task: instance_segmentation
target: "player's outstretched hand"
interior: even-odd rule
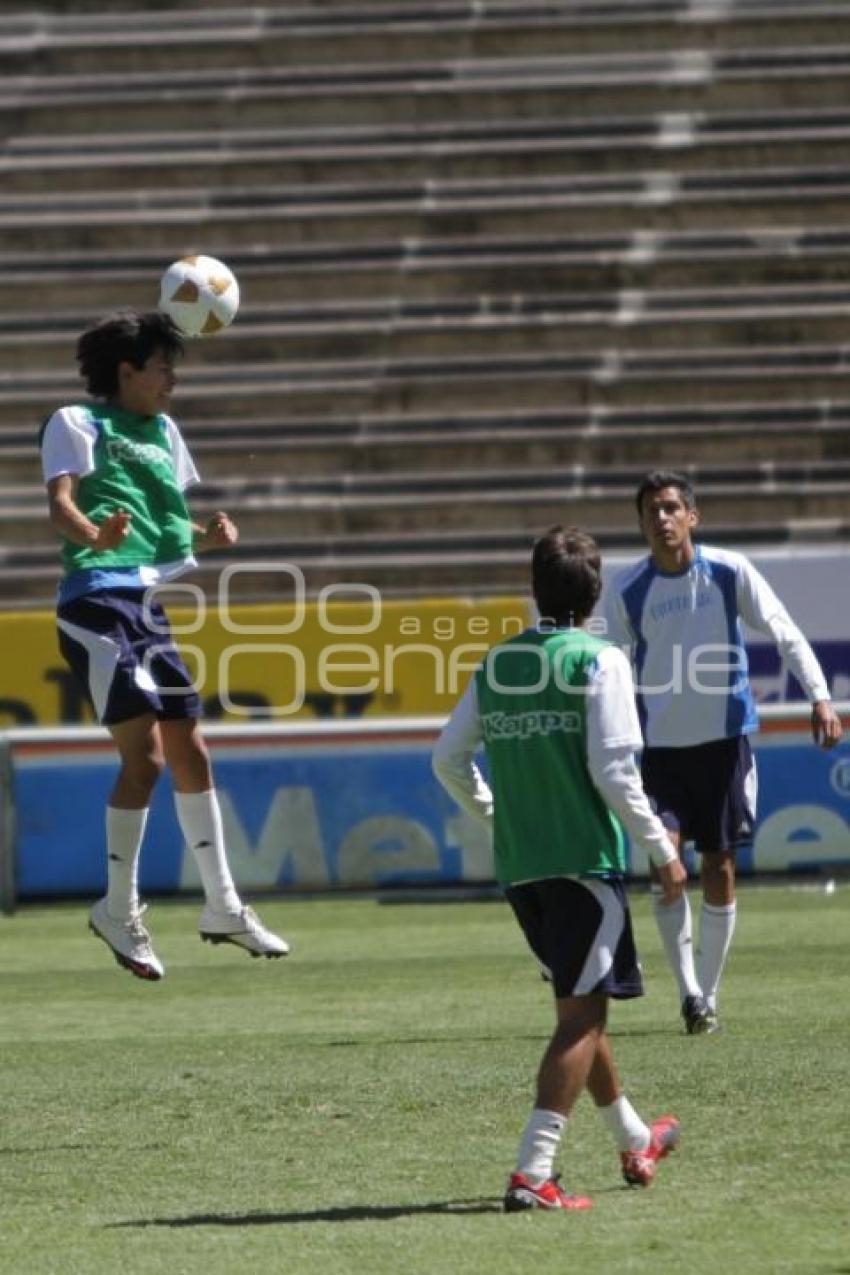
[[[205,548],[225,548],[233,545],[237,542],[239,533],[235,524],[224,511],[217,511],[208,522],[204,532]]]
[[[813,705],[811,717],[811,723],[812,735],[815,743],[824,750],[829,750],[838,744],[842,736],[842,725],[838,715],[828,700],[822,700]]]
[[[687,882],[687,872],[681,860],[677,858],[657,870],[658,882],[661,889],[661,903],[666,906],[675,903],[685,889]]]
[[[92,547],[100,551],[107,551],[118,547],[130,532],[131,514],[124,509],[118,509],[97,526],[97,537]]]

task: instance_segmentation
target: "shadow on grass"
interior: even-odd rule
[[[83,1142],[79,1143],[57,1144],[21,1147],[0,1147],[0,1158],[8,1156],[36,1156],[51,1155],[63,1152],[89,1151],[91,1148],[89,1143]]]
[[[519,1034],[507,1032],[503,1034],[482,1036],[458,1035],[454,1037],[435,1037],[431,1036],[402,1038],[378,1042],[382,1044],[415,1045],[431,1045],[465,1043],[535,1042],[546,1044],[551,1036],[547,1032]],[[606,1026],[606,1034],[610,1037],[640,1037],[677,1035],[684,1037],[684,1030],[675,1026],[665,1025],[630,1028]],[[343,1046],[368,1043],[368,1041],[329,1041],[328,1046]]]
[[[506,1033],[479,1035],[460,1034],[451,1036],[439,1036],[431,1035],[385,1038],[366,1036],[359,1038],[342,1038],[310,1043],[315,1047],[327,1049],[423,1046],[435,1047],[474,1043],[499,1044],[509,1041],[513,1043],[526,1042],[536,1042],[544,1046],[551,1036],[547,1033]],[[621,1026],[607,1027],[607,1036],[614,1038],[665,1036],[675,1035],[684,1037],[685,1033],[676,1023],[672,1025],[668,1022],[660,1025],[630,1028]]]
[[[234,1227],[334,1222],[381,1221],[428,1214],[459,1216],[502,1212],[501,1202],[479,1199],[474,1200],[444,1201],[418,1205],[355,1206],[291,1212],[255,1212],[243,1214],[196,1214],[180,1217],[147,1218],[108,1224],[107,1229],[162,1227],[177,1228],[211,1226]]]
[[[551,1038],[551,1034],[545,1031],[537,1033],[511,1033],[480,1035],[459,1034],[452,1036],[413,1036],[386,1038],[366,1036],[359,1038],[343,1038],[309,1042],[312,1048],[324,1050],[389,1049],[415,1047],[426,1047],[435,1050],[473,1044],[518,1045],[522,1043],[536,1043],[543,1050]],[[685,1032],[667,1024],[640,1028],[607,1027],[607,1035],[612,1039],[680,1036],[685,1039]]]
[[[459,1043],[487,1043],[501,1044],[508,1040],[512,1042],[529,1041],[545,1044],[549,1038],[547,1033],[525,1034],[515,1034],[507,1033],[476,1036],[461,1034],[450,1036],[415,1036],[392,1038],[371,1037],[336,1039],[317,1043],[316,1048],[345,1048],[399,1046],[453,1046]]]

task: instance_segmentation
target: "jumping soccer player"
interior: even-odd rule
[[[632,651],[645,744],[642,763],[644,787],[680,852],[691,839],[700,855],[703,896],[700,933],[700,970],[697,976],[693,952],[691,910],[686,892],[671,907],[658,902],[655,913],[664,946],[678,984],[682,1015],[689,1035],[717,1031],[718,988],[736,923],[735,853],[752,843],[755,818],[756,775],[748,737],[758,726],[740,621],[769,636],[812,703],[812,737],[824,750],[836,746],[842,734],[841,722],[830,704],[828,687],[813,651],[767,582],[742,554],[694,543],[691,536],[700,521],[693,490],[685,475],[657,470],[645,476],[636,493],[637,511],[651,555],[617,575],[607,593],[608,639]]]
[[[216,513],[205,528],[192,523],[182,492],[199,477],[176,424],[166,413],[175,384],[175,360],[183,351],[182,335],[165,314],[120,311],[81,334],[76,355],[93,403],[59,408],[41,431],[41,452],[51,520],[63,539],[62,558],[66,573],[60,586],[57,615],[60,650],[119,749],[121,767],[106,808],[107,894],[90,911],[90,929],[109,946],[120,964],[141,979],[159,980],[165,972],[142,922],[138,890],[138,862],[152,791],[165,765],[171,770],[179,826],[196,859],[206,899],[199,927],[204,940],[236,944],[256,956],[280,957],[289,951],[286,941],[268,931],[237,893],[226,858],[221,816],[208,753],[199,728],[200,702],[191,678],[171,640],[166,614],[148,589],[195,566],[194,553],[233,545],[239,533],[225,512]]]
[[[537,627],[494,647],[474,676],[440,736],[434,752],[434,773],[461,807],[493,828],[495,874],[535,955],[552,977],[557,1025],[539,1068],[536,1098],[504,1200],[505,1210],[588,1208],[589,1199],[564,1193],[553,1174],[554,1158],[569,1115],[585,1085],[619,1148],[625,1181],[648,1187],[659,1163],[679,1141],[679,1121],[668,1115],[647,1126],[631,1105],[620,1084],[606,1030],[608,999],[640,997],[643,989],[623,880],[626,869],[624,827],[657,865],[665,901],[672,905],[683,890],[687,875],[661,823],[651,812],[633,756],[641,741],[629,664],[620,649],[589,634],[584,627],[601,592],[600,557],[595,541],[579,530],[555,527],[535,543],[532,561],[533,592],[542,619]],[[487,785],[473,758],[483,740],[492,786]]]

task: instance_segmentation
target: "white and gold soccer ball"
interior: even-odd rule
[[[232,271],[221,260],[205,255],[194,255],[177,260],[169,266],[162,276],[159,304],[159,309],[168,315],[187,337],[206,337],[220,332],[232,322],[238,310],[240,298],[239,285]]]

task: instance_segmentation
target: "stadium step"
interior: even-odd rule
[[[416,471],[389,475],[361,474],[223,478],[202,484],[192,494],[192,511],[200,520],[225,507],[250,540],[272,524],[283,548],[288,536],[332,532],[339,535],[381,531],[484,528],[503,517],[511,528],[530,531],[565,519],[590,527],[617,521],[629,507],[643,471],[610,466],[596,471],[576,465],[527,468]],[[850,459],[821,462],[686,466],[700,490],[700,507],[708,523],[747,518],[758,521],[781,513],[781,518],[843,518],[850,495]],[[31,545],[48,542],[53,532],[46,520],[42,487],[21,485],[0,492],[0,538],[8,545]]]
[[[271,67],[231,64],[219,70],[192,70],[103,72],[101,60],[97,74],[15,75],[7,72],[0,93],[0,132],[98,132],[105,118],[121,117],[125,128],[139,130],[195,128],[200,111],[210,127],[335,127],[343,117],[347,124],[380,124],[388,119],[426,124],[446,117],[499,119],[508,111],[517,119],[597,112],[614,94],[620,113],[829,107],[843,102],[842,84],[850,67],[850,41],[841,44],[839,27],[832,40],[819,45],[721,50],[700,47],[659,53],[528,57],[460,57],[450,60],[379,62]]]
[[[535,57],[551,55],[553,51],[590,53],[629,50],[687,49],[695,40],[711,39],[725,49],[747,43],[829,41],[847,24],[847,12],[839,2],[781,6],[782,22],[777,22],[776,5],[741,0],[734,6],[710,3],[677,6],[651,2],[644,4],[592,4],[486,3],[297,6],[173,8],[158,12],[154,30],[146,13],[80,13],[25,15],[0,19],[0,69],[9,70],[37,53],[43,72],[58,70],[99,71],[106,59],[114,70],[153,65],[172,71],[184,68],[230,66],[235,58],[257,64],[296,65],[329,59],[445,57],[462,49],[468,58],[507,54]]]
[[[481,296],[464,299],[429,301],[381,300],[343,301],[297,306],[244,306],[239,323],[212,341],[197,342],[190,347],[194,362],[214,365],[241,357],[272,363],[282,355],[295,359],[381,357],[394,359],[450,354],[457,349],[487,357],[499,352],[593,350],[610,342],[627,341],[631,349],[665,349],[678,339],[680,348],[724,344],[744,347],[771,339],[787,343],[806,336],[825,341],[843,339],[850,302],[850,283],[842,285],[660,291],[623,289],[607,293],[557,292]],[[56,367],[90,319],[84,312],[51,312],[0,316],[0,368],[17,368],[25,356],[31,367]]]
[[[186,422],[200,422],[219,415],[224,400],[230,413],[247,421],[272,406],[284,416],[408,412],[450,412],[503,409],[507,398],[516,409],[589,406],[634,408],[662,401],[669,406],[733,403],[745,397],[757,402],[774,402],[779,391],[796,400],[826,401],[847,396],[849,366],[843,345],[796,345],[788,346],[712,347],[700,350],[674,348],[658,351],[605,348],[578,355],[515,353],[496,357],[453,355],[436,359],[370,360],[223,364],[205,367],[189,364],[182,368],[175,413]],[[70,368],[66,371],[0,373],[0,425],[30,420],[34,429],[58,404],[80,401],[80,385]]]
[[[154,187],[167,180],[169,189],[218,186],[388,182],[553,175],[656,167],[661,159],[677,172],[734,164],[750,168],[842,163],[850,134],[850,112],[837,110],[764,111],[739,114],[699,110],[633,116],[548,117],[518,121],[511,118],[440,122],[413,126],[387,124],[370,128],[287,129],[275,128],[84,134],[9,135],[0,153],[4,192],[77,192]]]
[[[845,167],[837,168],[771,169],[675,174],[667,170],[615,176],[393,186],[384,189],[347,187],[224,191],[140,192],[129,202],[91,192],[87,199],[55,201],[52,206],[36,197],[19,196],[1,201],[0,226],[5,251],[64,251],[83,248],[96,237],[100,246],[126,250],[148,248],[154,221],[163,258],[177,257],[220,235],[279,244],[313,242],[317,237],[363,239],[450,235],[549,234],[594,227],[624,233],[639,225],[645,230],[680,227],[740,229],[802,218],[809,227],[841,222],[850,208],[850,178]]]
[[[271,303],[335,301],[340,297],[449,298],[563,290],[617,289],[653,285],[658,288],[850,282],[850,231],[843,225],[805,228],[784,224],[753,230],[682,231],[678,229],[639,229],[620,233],[492,237],[312,243],[276,248],[225,242],[218,250],[238,273],[246,307]],[[0,303],[5,312],[36,313],[48,306],[54,313],[68,312],[70,304],[87,321],[121,304],[150,308],[157,303],[160,275],[166,263],[161,250],[135,252],[36,252],[0,255]]]
[[[748,463],[763,460],[766,448],[773,459],[785,462],[850,458],[850,401],[812,404],[775,402],[761,407],[746,403],[677,411],[660,405],[638,411],[594,410],[572,411],[559,407],[537,412],[475,412],[444,417],[423,415],[251,420],[227,418],[188,424],[185,433],[204,480],[232,477],[235,469],[247,479],[306,475],[383,474],[414,469],[514,467],[517,473],[536,466],[576,463],[597,470],[609,465],[676,467],[714,462],[720,453],[729,461]],[[41,481],[33,430],[15,426],[0,431],[0,462],[6,483],[35,485]],[[9,503],[22,503],[12,490]]]

